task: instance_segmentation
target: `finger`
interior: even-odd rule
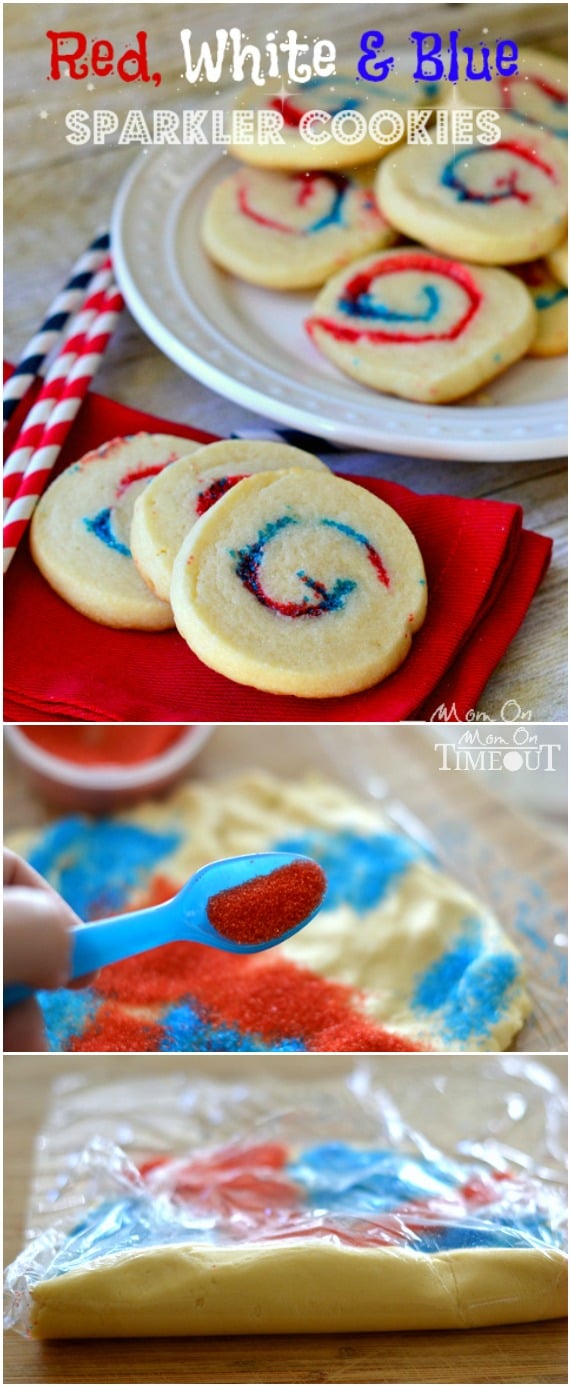
[[[36,886],[45,884],[43,879],[37,871],[32,867],[18,854],[8,848],[4,847],[3,852],[3,879],[4,885],[23,885]]]
[[[4,1051],[44,1052],[48,1049],[40,1007],[35,999],[30,998],[7,1011],[4,1015]]]
[[[28,887],[14,886],[9,891],[4,913],[4,982],[9,983],[24,983],[33,988],[55,988],[64,986],[69,976],[71,960],[71,937],[67,922],[61,913],[58,899],[42,890]]]
[[[20,856],[8,848],[3,848],[4,886],[10,888],[18,886],[41,889],[54,897],[59,904],[62,915],[67,919],[70,928],[80,923],[79,918],[49,882],[44,878]]]

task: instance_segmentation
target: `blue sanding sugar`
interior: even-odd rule
[[[132,888],[146,884],[157,864],[175,850],[182,838],[178,832],[155,832],[137,825],[104,819],[93,821],[76,815],[57,822],[45,832],[30,854],[31,865],[48,879],[80,917],[85,920],[104,916],[120,909],[128,903]]]
[[[480,922],[474,919],[467,919],[454,945],[430,966],[418,980],[411,1004],[432,1013],[439,1012],[442,1036],[466,1042],[473,1036],[486,1036],[501,1017],[506,1005],[506,997],[517,976],[516,958],[510,953],[489,951],[482,943],[482,930]]]
[[[162,1018],[161,1023],[164,1027],[165,1035],[160,1047],[163,1052],[256,1052],[267,1051],[268,1047],[261,1038],[241,1033],[237,1028],[209,1023],[199,1011],[194,1009],[189,1002],[184,1002],[170,1009]],[[272,1050],[305,1051],[302,1042],[287,1040],[278,1045],[272,1043]]]
[[[327,889],[323,904],[323,909],[333,909],[344,904],[350,905],[360,914],[375,908],[398,883],[410,864],[424,856],[422,850],[402,836],[387,834],[362,835],[348,831],[336,833],[316,831],[283,840],[273,845],[275,850],[304,854],[315,859],[323,869],[327,877]]]
[[[45,1030],[50,1050],[55,1051],[64,1050],[76,1036],[80,1036],[94,1017],[101,1003],[101,999],[90,987],[79,990],[61,989],[57,991],[42,991],[37,995],[42,1011]]]

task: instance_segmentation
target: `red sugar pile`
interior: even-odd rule
[[[269,1047],[283,1039],[299,1040],[308,1050],[336,1052],[418,1052],[426,1048],[389,1031],[357,1014],[360,994],[344,984],[329,981],[285,959],[275,957],[228,955],[201,945],[181,942],[170,944],[100,970],[94,982],[95,989],[110,1000],[141,1007],[170,1003],[189,997],[202,1008],[211,1023],[238,1026],[241,1032],[259,1035]],[[158,1049],[164,1033],[161,1027],[146,1026],[147,1041],[154,1030],[157,1036],[153,1044],[141,1041],[141,1023],[125,1017],[125,1029],[122,1033],[120,1007],[105,1006],[74,1048],[79,1049]],[[142,904],[158,904],[176,894],[180,886],[164,877],[155,877]],[[105,1034],[98,1037],[98,1027],[105,1016]]]
[[[120,1006],[109,1004],[101,1007],[96,1017],[82,1035],[74,1038],[69,1048],[73,1052],[142,1052],[157,1051],[160,1047],[164,1034],[164,1029],[159,1025],[127,1015]]]
[[[318,864],[310,861],[297,861],[276,870],[265,876],[258,876],[238,886],[218,893],[209,899],[206,913],[211,924],[222,936],[242,944],[262,944],[278,938],[299,925],[316,910],[323,898],[326,887],[325,874]]]

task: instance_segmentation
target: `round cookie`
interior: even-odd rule
[[[128,438],[117,438],[87,454],[52,483],[38,503],[31,525],[31,548],[36,564],[51,586],[72,606],[96,622],[114,627],[161,629],[174,625],[169,604],[159,600],[148,588],[135,567],[128,544],[135,498],[149,480],[178,458],[194,450],[198,446],[180,437],[142,433]]]
[[[566,240],[562,245],[557,247],[546,257],[548,266],[550,271],[561,284],[568,288],[568,245]]]
[[[537,125],[566,141],[568,133],[567,99],[568,95],[568,73],[566,60],[531,48],[518,47],[517,74],[506,78],[495,75],[490,81],[477,81],[465,78],[465,54],[459,58],[462,73],[456,84],[442,84],[445,104],[506,112],[524,124]]]
[[[289,445],[271,442],[227,440],[200,448],[191,456],[184,457],[159,474],[140,494],[136,500],[131,527],[131,548],[135,562],[144,580],[160,598],[169,602],[173,563],[186,536],[201,516],[238,482],[253,474],[294,467],[328,472],[326,465],[312,455]]]
[[[335,171],[302,172],[290,174],[242,168],[215,187],[209,200],[202,226],[202,239],[208,253],[222,268],[254,284],[277,289],[292,290],[319,286],[336,270],[363,254],[392,245],[397,237],[378,211],[371,187]]]
[[[529,264],[517,267],[517,272],[528,289],[530,293],[537,311],[537,333],[527,353],[533,357],[546,357],[566,354],[568,345],[568,292],[553,276],[545,261],[534,261]]]
[[[527,290],[515,276],[498,269],[486,269],[446,259],[420,247],[402,247],[355,263],[328,282],[316,299],[306,327],[318,349],[348,375],[373,388],[409,399],[436,404],[459,399],[499,374],[528,350],[536,331],[536,313]]]
[[[494,145],[471,144],[455,149],[449,146],[404,146],[380,165],[375,188],[377,199],[390,223],[409,237],[443,253],[483,264],[506,265],[538,258],[558,245],[565,231],[567,198],[566,153],[560,140],[536,127],[527,127],[513,118],[502,118],[500,141]]]
[[[359,486],[326,473],[291,471],[257,475],[241,482],[198,522],[179,552],[172,571],[171,600],[177,628],[194,652],[208,665],[236,681],[269,691],[316,698],[342,695],[364,689],[385,678],[402,663],[425,616],[427,593],[422,557],[412,533],[396,512]]]
[[[404,136],[408,108],[432,105],[433,83],[412,82],[406,75],[395,75],[381,83],[362,82],[351,69],[339,70],[328,78],[315,77],[301,85],[291,84],[285,96],[283,82],[269,80],[263,88],[251,85],[242,90],[235,106],[236,112],[253,110],[255,120],[252,143],[231,143],[231,152],[240,162],[259,167],[280,170],[294,170],[348,168],[381,158]],[[312,122],[311,129],[319,138],[318,144],[300,134],[300,122],[309,111],[325,112],[329,119]],[[341,122],[344,136],[355,135],[352,143],[342,143],[331,132],[331,122],[342,112],[355,112],[355,120],[344,116]],[[404,133],[394,129],[392,120],[378,116],[382,112],[393,112],[404,120]],[[269,127],[273,123],[276,138],[261,138],[260,113]],[[377,139],[369,129],[372,117],[378,119]]]

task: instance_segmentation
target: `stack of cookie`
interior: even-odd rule
[[[526,355],[554,355],[567,350],[566,158],[566,64],[531,50],[520,50],[518,76],[503,83],[496,78],[480,98],[480,84],[464,81],[437,94],[441,106],[463,108],[473,116],[479,103],[500,113],[500,140],[493,143],[475,124],[474,143],[441,144],[439,126],[432,144],[382,144],[382,111],[398,113],[429,102],[422,83],[371,89],[343,72],[315,92],[314,81],[289,96],[255,88],[240,95],[239,107],[282,112],[282,144],[257,141],[231,149],[241,166],[215,188],[206,210],[201,232],[210,257],[227,271],[263,288],[294,290],[323,286],[305,323],[315,347],[346,374],[375,389],[431,404],[458,401]],[[316,121],[310,145],[300,132],[300,122],[314,106],[334,118],[340,111],[367,115],[367,132],[350,144],[339,143]],[[392,249],[404,237],[409,244]]]
[[[144,435],[115,440],[75,464],[51,485],[36,509],[31,530],[32,553],[41,572],[66,601],[92,619],[111,626],[152,629],[175,626],[203,663],[235,680],[264,690],[315,697],[339,695],[371,687],[396,669],[405,658],[426,613],[427,589],[422,557],[411,531],[392,508],[357,485],[334,476],[315,456],[284,444],[232,440],[198,448],[177,437]]]

